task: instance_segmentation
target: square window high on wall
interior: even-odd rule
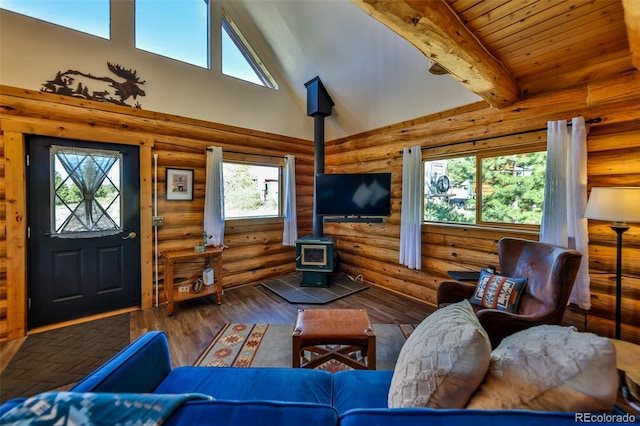
[[[210,68],[210,52],[209,41],[210,15],[209,2],[204,0],[161,1],[155,0],[135,0],[135,47],[143,50],[204,68]]]
[[[15,0],[0,0],[0,8],[54,24],[110,40],[110,0]]]

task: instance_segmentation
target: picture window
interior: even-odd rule
[[[282,200],[281,202],[283,164],[262,164],[225,161],[223,165],[224,189],[224,200],[225,218],[229,219],[238,218],[267,217],[277,217],[282,215]]]
[[[512,150],[505,155],[496,155],[492,152],[433,159],[424,162],[424,220],[430,222],[466,224],[495,224],[533,226],[539,226],[541,222],[544,196],[546,161],[546,152],[539,145],[535,149],[523,150]]]

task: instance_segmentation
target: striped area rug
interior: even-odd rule
[[[248,324],[234,323],[225,325],[194,363],[197,366],[232,367],[244,368],[249,367],[292,367],[292,339],[293,325],[269,324]],[[378,370],[393,370],[400,350],[405,341],[415,328],[413,324],[372,324],[376,334],[376,354]],[[351,368],[335,360],[332,360],[318,367],[332,372]]]

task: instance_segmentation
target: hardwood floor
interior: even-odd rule
[[[192,365],[208,344],[226,323],[242,322],[251,323],[294,324],[298,308],[329,308],[333,309],[356,308],[367,309],[372,323],[419,323],[435,309],[428,305],[372,285],[366,290],[325,305],[297,305],[289,303],[260,285],[237,288],[225,291],[222,305],[217,305],[213,296],[176,303],[173,316],[168,317],[166,305],[147,310],[130,312],[130,341],[151,330],[164,330],[168,336],[173,366]],[[26,338],[0,343],[0,372],[6,365]],[[617,404],[628,411],[628,407],[620,393]]]
[[[164,330],[168,336],[173,366],[192,365],[205,348],[226,323],[253,323],[294,324],[298,308],[329,308],[333,309],[356,308],[367,309],[372,323],[419,323],[434,310],[428,305],[375,286],[360,292],[324,305],[291,304],[260,285],[253,285],[226,290],[222,305],[217,305],[214,296],[210,296],[176,303],[173,316],[168,316],[166,304],[152,309],[130,312],[130,342],[149,330]],[[0,372],[6,367],[27,338],[0,342]]]
[[[165,305],[148,310],[131,312],[130,335],[131,341],[149,330],[164,330],[168,336],[173,366],[184,365],[192,365],[207,345],[226,323],[253,323],[294,324],[298,308],[329,308],[333,309],[360,308],[367,309],[372,323],[419,323],[435,309],[428,305],[374,286],[355,294],[324,305],[301,305],[291,304],[260,285],[242,287],[225,291],[222,305],[217,305],[213,296],[176,303],[173,316],[169,317]]]

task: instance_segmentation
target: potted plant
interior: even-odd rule
[[[208,238],[212,237],[205,232],[207,231],[203,231],[202,233],[202,237],[203,239],[202,243],[195,246],[194,248],[196,253],[201,253],[205,252],[206,245]]]

